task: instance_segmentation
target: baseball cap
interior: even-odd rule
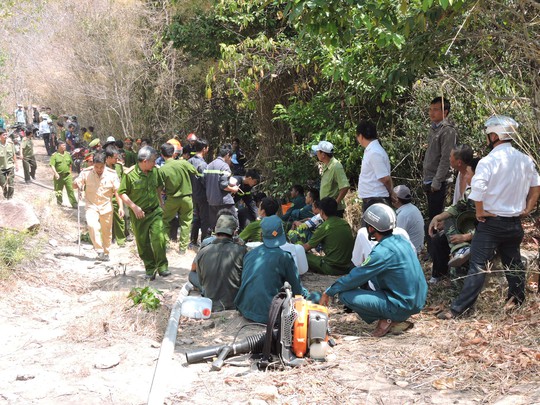
[[[403,185],[399,185],[395,187],[394,187],[393,191],[394,191],[397,197],[403,200],[411,200],[412,198],[410,190],[407,186]]]
[[[232,236],[234,233],[237,227],[237,223],[233,215],[221,215],[217,220],[215,229],[215,233],[223,233]]]
[[[284,233],[282,220],[276,215],[271,215],[273,216],[266,217],[262,219],[261,224],[262,236],[264,245],[268,247],[273,248],[281,246],[286,243],[286,238]]]
[[[319,145],[313,145],[312,147],[312,151],[315,152],[320,151],[326,153],[334,153],[333,148],[334,150],[334,148],[333,144],[327,141],[321,141],[317,144]]]

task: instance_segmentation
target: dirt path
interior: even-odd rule
[[[210,372],[208,364],[184,365],[184,352],[211,345],[230,343],[245,322],[234,310],[214,314],[210,320],[200,321],[181,318],[173,364],[168,372],[168,403],[189,404],[229,403],[273,404],[414,403],[482,403],[521,404],[540,403],[539,375],[540,367],[540,299],[531,293],[526,307],[507,315],[498,307],[502,300],[501,278],[495,278],[479,300],[476,316],[461,320],[441,323],[433,315],[433,309],[455,293],[455,286],[448,284],[431,289],[428,309],[414,318],[415,327],[403,335],[376,339],[368,337],[374,325],[366,325],[354,315],[344,313],[337,304],[331,307],[331,323],[337,344],[324,363],[310,363],[300,368],[271,372],[255,372],[243,358],[217,372]],[[132,287],[146,285],[143,268],[132,243],[111,252],[111,263],[96,264],[90,245],[84,243],[80,254],[77,245],[77,211],[56,206],[53,192],[17,178],[15,197],[32,203],[41,221],[41,230],[33,241],[33,251],[43,252],[0,285],[0,403],[19,404],[146,404],[164,330],[179,288],[185,281],[194,253],[180,257],[172,250],[168,256],[173,276],[165,279],[159,278],[151,284],[164,292],[164,306],[155,314],[131,307],[126,295]],[[39,157],[38,181],[52,185],[41,141],[37,141]],[[333,278],[307,274],[302,281],[310,290],[323,290]],[[242,329],[240,337],[258,332],[257,328]]]

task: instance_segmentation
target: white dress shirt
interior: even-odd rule
[[[484,210],[502,217],[516,217],[525,209],[527,196],[530,188],[540,185],[540,177],[531,158],[512,147],[511,143],[503,143],[498,145],[485,157],[480,160],[471,182],[471,191],[469,199],[483,203]]]
[[[359,198],[383,197],[389,197],[389,193],[385,186],[379,179],[390,176],[391,171],[389,157],[376,138],[365,148],[365,150],[361,166],[361,170],[358,183],[358,194]]]
[[[373,248],[378,242],[369,240],[367,229],[366,227],[362,227],[358,231],[353,250],[352,255],[352,261],[355,266],[360,266],[365,260],[370,253]],[[415,248],[410,240],[409,236],[405,230],[401,228],[397,227],[393,231],[393,235],[400,235],[411,243],[411,247],[415,252]]]

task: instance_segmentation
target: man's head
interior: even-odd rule
[[[334,152],[334,148],[333,144],[327,141],[320,141],[317,145],[313,145],[312,147],[312,151],[316,153],[318,160],[322,162],[326,162],[330,160],[333,156]]]
[[[232,146],[234,150],[238,149],[240,145],[240,141],[239,138],[234,138],[232,141]]]
[[[100,140],[97,138],[96,138],[89,143],[89,147],[93,149],[96,149],[101,148]]]
[[[248,185],[249,187],[253,187],[257,185],[259,183],[260,179],[260,175],[257,170],[253,169],[248,169],[244,177],[244,184]]]
[[[238,227],[238,223],[236,219],[233,215],[229,214],[223,214],[219,216],[216,223],[215,232],[218,237],[220,236],[231,237],[234,235]]]
[[[100,151],[101,152],[96,152],[93,156],[93,169],[99,177],[102,175],[105,169],[106,156],[106,152]]]
[[[369,121],[364,120],[359,122],[356,129],[356,138],[359,144],[364,147],[372,141],[378,138],[377,133],[376,127],[373,123]]]
[[[199,138],[195,141],[195,142],[193,146],[195,151],[197,154],[202,153],[203,155],[204,156],[208,151],[209,146],[207,141],[205,139]]]
[[[68,130],[69,132],[73,132],[75,130],[75,126],[73,124],[69,124],[68,126]]]
[[[267,197],[262,199],[259,209],[259,216],[262,217],[270,216],[274,215],[278,212],[279,208],[279,204],[278,201],[273,198],[269,197]]]
[[[24,109],[23,108],[23,105],[21,104],[17,104],[17,108],[20,110]]]
[[[152,170],[155,165],[155,161],[158,155],[156,150],[150,146],[143,146],[138,152],[138,164],[140,169],[144,172],[148,172]]]
[[[397,209],[398,208],[403,205],[406,204],[410,203],[412,200],[412,196],[410,190],[407,186],[403,185],[399,185],[393,188],[393,190],[396,195],[398,201],[395,205]]]
[[[271,215],[273,216],[268,216],[262,219],[261,223],[262,237],[264,245],[270,248],[276,248],[285,244],[286,240],[285,233],[284,233],[282,220],[276,215]]]
[[[57,143],[57,151],[60,153],[64,153],[64,152],[66,149],[66,143],[64,141],[60,140],[58,140]]]
[[[473,159],[473,155],[474,153],[472,148],[468,145],[464,144],[460,144],[455,146],[451,151],[450,156],[450,164],[453,169],[458,170],[462,170],[468,166],[470,166]]]
[[[311,188],[313,189],[309,189],[306,195],[306,204],[308,205],[312,205],[315,201],[319,201],[320,197],[319,191],[317,189]]]
[[[128,150],[132,150],[133,142],[132,138],[128,137],[124,139],[124,148]]]
[[[446,118],[450,111],[450,102],[448,99],[439,96],[434,98],[430,103],[429,114],[430,120],[434,123],[438,124]]]
[[[291,198],[295,198],[300,195],[303,195],[304,193],[304,188],[300,185],[296,184],[298,185],[293,185],[290,190],[290,192]]]
[[[175,152],[175,146],[168,142],[161,145],[160,150],[161,154],[165,159],[172,158]]]
[[[485,122],[485,128],[484,132],[487,138],[488,144],[491,147],[497,146],[500,142],[511,142],[517,135],[517,131],[519,124],[511,117],[500,115],[494,115]]]
[[[193,147],[191,143],[186,144],[188,145],[184,145],[184,146],[182,149],[182,155],[183,159],[188,160],[191,158],[191,153],[193,149]]]
[[[338,211],[338,206],[337,202],[334,198],[328,197],[324,197],[326,198],[321,199],[318,205],[324,220],[324,217],[329,217],[336,216]]]
[[[6,144],[5,143],[7,139],[7,134],[6,130],[2,127],[0,127],[0,142],[1,140],[2,144]]]
[[[188,142],[193,145],[197,140],[198,139],[196,135],[194,133],[190,133],[189,135],[188,133],[187,140]]]
[[[93,126],[89,126],[88,129],[89,132],[92,133],[94,132],[94,127]]]
[[[367,226],[368,235],[370,240],[380,240],[381,237],[387,235],[392,234],[393,230],[396,226],[396,216],[394,210],[390,207],[381,203],[376,203],[367,208],[363,215],[363,219]]]
[[[115,165],[117,163],[118,159],[118,150],[114,144],[111,144],[105,148],[105,152],[106,160],[105,162],[107,166],[111,167]]]
[[[230,165],[232,153],[232,145],[230,144],[223,144],[220,148],[218,154],[218,156],[222,158]]]

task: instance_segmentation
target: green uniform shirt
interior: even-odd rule
[[[127,194],[130,199],[146,213],[150,213],[160,206],[160,198],[158,192],[158,187],[164,186],[155,167],[149,173],[144,173],[137,164],[128,170],[122,178],[118,192],[118,195]]]
[[[326,219],[315,231],[312,237],[308,242],[310,246],[314,247],[322,243],[325,256],[324,261],[331,266],[341,269],[349,267],[351,263],[352,253],[354,242],[351,229],[349,225],[344,219],[334,216]]]
[[[66,152],[62,154],[56,151],[51,157],[50,162],[50,166],[55,168],[56,172],[59,174],[71,174],[71,166],[73,163],[70,153]]]
[[[320,186],[320,198],[331,197],[336,199],[341,189],[350,187],[350,185],[342,165],[338,160],[332,157],[328,164],[323,166],[323,169]],[[345,205],[342,200],[338,206],[338,210],[342,210],[345,209]]]
[[[192,188],[190,174],[198,175],[198,173],[194,166],[185,160],[168,159],[163,166],[159,168],[158,172],[164,185],[167,197],[180,197],[192,195]]]
[[[0,142],[0,169],[4,170],[13,168],[15,164],[15,158],[16,152],[14,143],[8,137],[4,146]]]
[[[250,222],[242,231],[239,235],[239,238],[246,242],[261,242],[262,240],[261,220],[255,220],[257,221]]]
[[[137,164],[138,159],[137,154],[137,153],[132,150],[127,150],[126,148],[125,152],[125,156],[124,163],[126,168],[132,167],[133,165]]]
[[[34,156],[33,143],[33,142],[31,138],[26,137],[22,140],[21,147],[22,153],[24,158],[30,158]]]

